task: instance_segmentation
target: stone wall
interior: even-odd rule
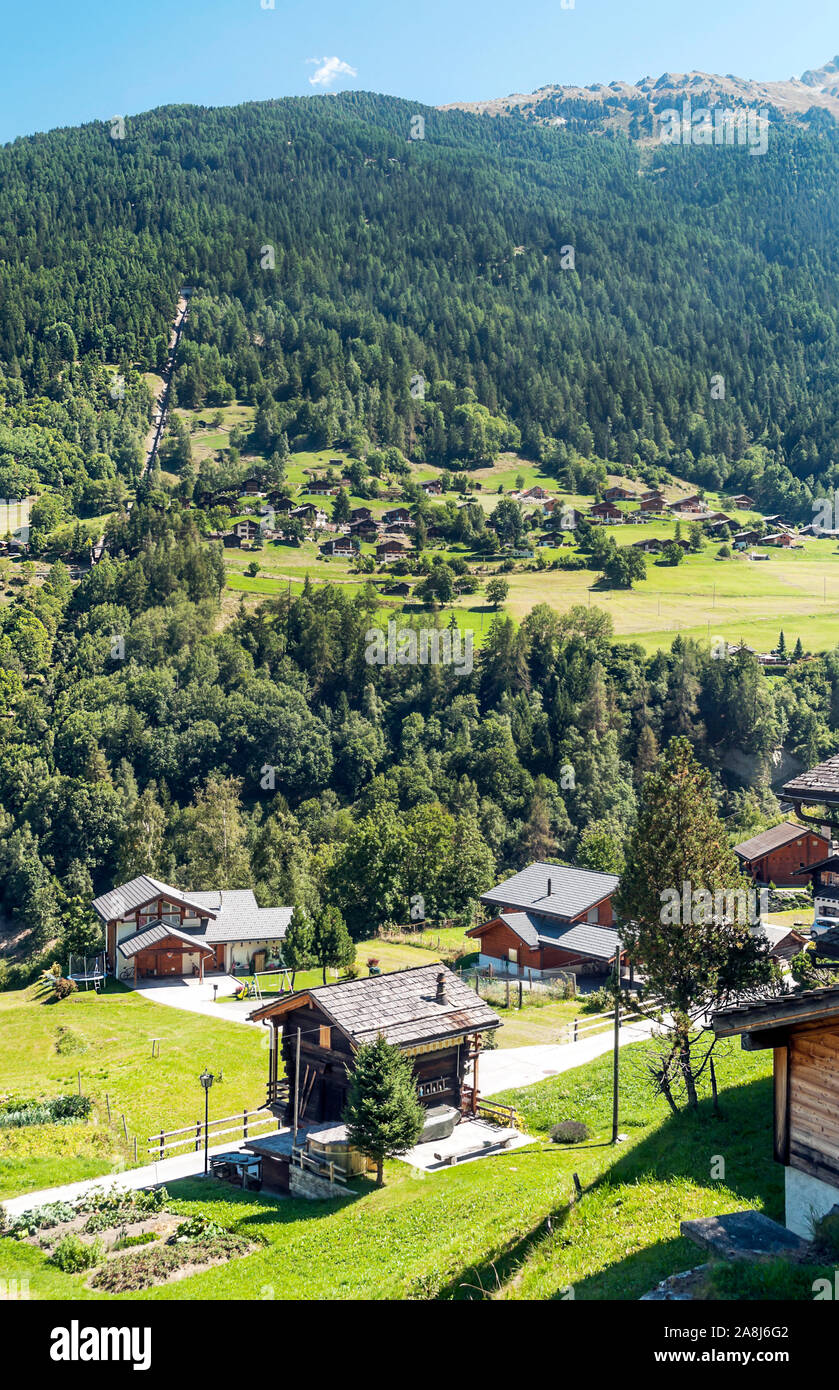
[[[323,1178],[307,1169],[302,1169],[293,1163],[290,1167],[290,1177],[289,1190],[292,1196],[313,1200],[328,1200],[336,1197],[353,1195],[339,1182],[331,1184],[327,1178]]]
[[[808,1241],[812,1236],[812,1224],[839,1203],[839,1188],[820,1179],[811,1176],[787,1165],[785,1172],[786,1227]]]

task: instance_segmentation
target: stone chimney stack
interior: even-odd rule
[[[437,976],[436,985],[436,1002],[439,1004],[445,1004],[447,1001],[446,986],[446,975],[441,971]]]

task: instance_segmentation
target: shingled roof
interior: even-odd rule
[[[249,1016],[254,1021],[285,1013],[307,999],[312,999],[353,1042],[360,1044],[374,1041],[381,1033],[391,1043],[403,1046],[419,1045],[479,1031],[487,1031],[500,1027],[500,1019],[478,994],[452,971],[438,963],[367,978],[307,989],[265,1005]],[[437,982],[440,975],[444,978],[446,999],[442,1002],[437,1001]]]
[[[814,835],[824,839],[814,827],[806,827],[790,822],[785,822],[761,833],[735,846],[734,851],[742,860],[753,861],[788,843],[794,839],[802,838],[808,835]]]
[[[753,1032],[777,1026],[784,1027],[825,1018],[839,1018],[839,986],[829,986],[816,989],[744,1003],[717,1012],[712,1015],[711,1023],[717,1037],[735,1035],[746,1032]]]
[[[806,804],[839,804],[839,755],[834,755],[815,767],[786,783],[781,792],[782,797],[795,802],[802,802]]]
[[[570,921],[612,894],[618,888],[619,880],[618,875],[586,869],[537,861],[482,895],[480,901],[490,907],[519,908],[540,916]]]

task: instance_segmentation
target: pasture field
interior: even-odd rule
[[[639,643],[648,654],[669,646],[678,634],[706,642],[720,637],[732,643],[742,641],[760,651],[773,650],[782,628],[790,649],[800,636],[805,652],[831,649],[839,639],[839,551],[834,540],[805,539],[794,549],[756,547],[760,560],[745,553],[719,558],[720,543],[706,539],[703,550],[688,554],[678,567],[660,563],[655,555],[647,556],[647,577],[627,589],[610,588],[596,569],[550,568],[553,562],[577,554],[570,535],[562,545],[534,545],[534,560],[514,558],[511,569],[501,569],[503,557],[472,554],[466,547],[431,541],[432,554],[464,557],[480,585],[477,593],[458,596],[440,612],[443,623],[452,617],[481,644],[495,614],[481,593],[487,579],[500,571],[511,587],[503,610],[519,622],[541,602],[562,613],[574,605],[597,606],[610,615],[617,639]],[[299,546],[270,541],[256,552],[247,548],[225,551],[228,592],[254,602],[309,582],[330,582],[359,593],[366,581],[347,559],[321,557],[317,539],[309,537]],[[492,466],[468,471],[472,500],[488,512],[521,481],[525,488],[540,484],[566,504],[585,509],[594,498],[561,490],[539,465],[505,453]],[[222,408],[180,413],[189,421],[196,462],[225,447],[233,424],[248,425],[254,409],[239,404]],[[287,466],[287,482],[296,490],[295,503],[315,499],[329,514],[332,500],[303,492],[309,470],[324,471],[333,459],[345,465],[349,458],[340,448],[295,452]],[[639,524],[605,528],[621,548],[647,538],[673,539],[677,519],[668,517]],[[708,492],[708,506],[724,510],[742,527],[757,515],[730,506],[723,495]],[[351,495],[351,506],[367,505],[377,517],[396,503],[390,498],[366,499]],[[429,612],[414,600],[390,600],[383,594],[383,611]],[[675,478],[662,489],[671,500],[692,491],[688,484]],[[415,481],[441,475],[442,469],[414,463],[410,474]],[[378,588],[391,582],[391,567],[378,567],[373,578]],[[255,578],[244,573],[253,560],[261,567]],[[361,555],[375,556],[375,545],[362,543]],[[239,519],[259,514],[243,503]],[[681,521],[681,534],[688,537],[689,521]],[[641,484],[614,476],[640,491]]]
[[[611,1058],[606,1056],[572,1071],[499,1098],[518,1107],[525,1131],[535,1139],[529,1147],[434,1172],[422,1173],[397,1160],[385,1164],[386,1186],[377,1190],[369,1177],[352,1181],[352,1195],[315,1204],[191,1179],[171,1185],[168,1208],[188,1214],[201,1213],[262,1245],[254,1253],[129,1297],[171,1300],[274,1299],[366,1300],[637,1300],[666,1276],[698,1265],[697,1248],[680,1234],[679,1221],[752,1207],[782,1220],[784,1175],[772,1158],[771,1053],[745,1053],[735,1046],[719,1050],[720,1113],[715,1114],[706,1095],[695,1114],[670,1115],[663,1098],[652,1093],[647,1068],[652,1044],[638,1042],[621,1052],[621,1146],[611,1146]],[[812,1280],[833,1269],[770,1262],[750,1270],[716,1263],[705,1275],[709,1286],[698,1297],[733,1299],[792,1298],[812,1301]],[[0,1238],[3,1268],[7,1278],[27,1278],[32,1299],[102,1298],[86,1286],[86,1274],[62,1274],[35,1245]],[[589,1140],[574,1146],[555,1145],[548,1139],[551,1125],[568,1118],[583,1120],[590,1130]],[[713,1157],[725,1154],[725,1179],[714,1177]],[[578,1174],[582,1192],[574,1201],[573,1174]]]

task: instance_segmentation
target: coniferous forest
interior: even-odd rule
[[[151,398],[142,373],[161,370],[179,287],[194,287],[173,390],[183,408],[250,403],[259,448],[398,449],[413,459],[467,469],[513,447],[567,484],[598,459],[622,468],[665,466],[699,486],[747,489],[763,507],[809,517],[812,499],[839,484],[839,275],[835,198],[839,133],[777,126],[764,159],[692,148],[644,149],[627,140],[427,109],[425,139],[410,140],[411,103],[352,93],[218,109],[171,107],[127,120],[123,139],[102,123],[18,140],[0,150],[0,497],[47,487],[70,516],[110,515],[107,555],[75,584],[62,562],[0,609],[0,883],[4,909],[29,931],[28,971],[55,936],[84,945],[91,892],[146,871],[172,883],[254,885],[261,904],[335,902],[359,939],[384,922],[406,920],[411,896],[421,891],[429,917],[468,918],[479,895],[499,873],[548,856],[619,870],[641,779],[670,737],[686,734],[709,769],[728,829],[743,836],[778,814],[769,779],[778,749],[809,765],[835,749],[839,727],[839,654],[828,654],[770,679],[747,653],[721,663],[689,639],[655,655],[613,639],[609,619],[595,607],[560,614],[541,604],[519,625],[499,615],[468,677],[443,667],[369,667],[362,657],[376,594],[320,585],[220,618],[223,556],[176,497],[151,499],[140,476]],[[418,372],[431,384],[423,399],[410,390]],[[726,380],[724,400],[708,390],[714,374]],[[49,525],[47,499],[32,526]]]

